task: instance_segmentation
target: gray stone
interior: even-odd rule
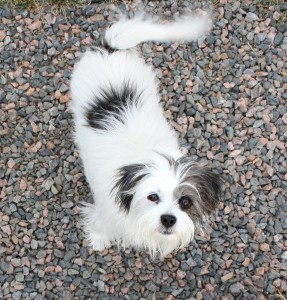
[[[241,290],[241,289],[238,283],[235,283],[231,285],[229,289],[232,295],[237,296],[240,294]]]
[[[246,16],[247,17],[245,17],[248,22],[253,22],[258,20],[258,16],[254,13],[250,12],[248,12]]]

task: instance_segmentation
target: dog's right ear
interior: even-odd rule
[[[116,182],[111,192],[115,192],[115,199],[121,210],[125,211],[127,213],[129,212],[131,204],[135,191],[136,186],[143,178],[149,174],[146,165],[142,164],[132,164],[121,167],[119,170],[115,178]]]

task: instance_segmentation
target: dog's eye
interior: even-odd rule
[[[190,208],[192,204],[192,199],[187,196],[184,196],[179,199],[179,204],[182,210],[185,210]]]
[[[156,194],[152,194],[147,197],[148,199],[149,200],[153,202],[155,202],[159,201],[159,196]]]

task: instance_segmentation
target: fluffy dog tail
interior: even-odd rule
[[[132,19],[127,19],[121,20],[114,24],[106,31],[104,39],[104,44],[113,49],[127,49],[146,41],[154,41],[167,42],[179,40],[189,41],[193,41],[206,34],[211,27],[211,19],[209,14],[204,13],[197,16],[186,16],[174,22],[165,24],[160,24],[156,23],[151,20],[143,20],[142,16]]]

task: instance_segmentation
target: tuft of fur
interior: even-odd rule
[[[137,106],[141,91],[137,89],[137,87],[132,85],[128,80],[127,82],[123,82],[120,89],[115,89],[112,83],[109,83],[109,86],[104,88],[100,90],[97,99],[95,98],[93,103],[91,103],[89,107],[86,111],[86,118],[88,123],[91,127],[95,129],[108,130],[111,119],[116,119],[119,121],[123,122],[124,111],[128,109],[133,106]]]

